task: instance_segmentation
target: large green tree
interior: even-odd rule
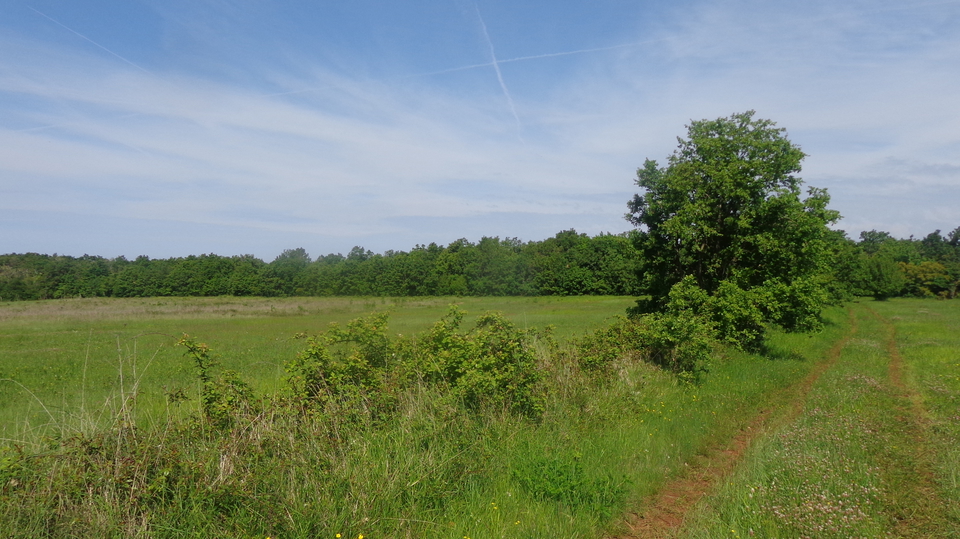
[[[626,218],[638,227],[634,237],[641,259],[640,273],[642,292],[650,298],[640,304],[641,310],[658,311],[666,309],[671,289],[681,281],[698,286],[709,296],[723,296],[735,287],[758,298],[766,297],[765,315],[773,321],[809,319],[784,312],[789,306],[770,306],[783,297],[795,297],[802,289],[804,309],[819,311],[816,301],[807,296],[816,291],[818,277],[825,274],[831,250],[830,224],[840,218],[837,212],[827,208],[829,197],[824,189],[810,188],[802,198],[802,180],[797,176],[804,154],[773,121],[754,118],[753,110],[719,119],[694,121],[687,128],[687,138],[678,138],[679,145],[663,167],[649,158],[638,171],[636,184],[645,190],[630,201]]]

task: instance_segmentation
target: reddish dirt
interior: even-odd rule
[[[732,473],[753,441],[763,432],[774,426],[795,419],[803,409],[806,397],[819,377],[839,359],[841,351],[858,330],[856,317],[851,308],[848,312],[850,329],[829,351],[827,355],[807,377],[786,391],[786,405],[779,414],[764,409],[730,441],[708,448],[701,457],[690,465],[683,475],[667,483],[659,492],[640,504],[639,508],[627,514],[625,518],[626,532],[615,537],[619,539],[647,539],[672,537],[680,530],[687,514],[703,496],[712,491],[723,479]]]

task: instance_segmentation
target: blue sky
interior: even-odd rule
[[[637,168],[648,157],[663,162],[690,121],[750,110],[777,122],[808,155],[801,175],[807,185],[827,188],[844,219],[839,225],[855,238],[861,230],[881,229],[902,237],[960,226],[960,1],[823,1],[735,0],[666,2],[613,0],[573,1],[428,0],[415,2],[368,0],[345,2],[235,0],[4,0],[0,5],[0,251],[164,257],[206,253],[253,254],[270,261],[285,248],[303,247],[314,256],[362,246],[378,252],[487,235],[539,241],[569,227],[591,234],[629,230],[623,218]]]

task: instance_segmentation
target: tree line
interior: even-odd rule
[[[921,239],[898,239],[883,231],[862,232],[858,242],[828,227],[840,219],[840,213],[830,209],[828,191],[810,186],[804,199],[800,165],[806,155],[773,121],[755,118],[753,110],[721,119],[693,121],[663,166],[649,158],[637,172],[636,184],[644,190],[628,201],[626,219],[637,227],[627,234],[589,236],[569,229],[543,241],[523,242],[515,238],[484,237],[476,244],[462,238],[446,246],[430,245],[377,254],[356,246],[346,255],[330,254],[313,259],[303,248],[286,250],[269,264],[251,255],[225,257],[212,254],[165,259],[44,255],[33,253],[0,255],[0,301],[92,296],[137,297],[169,296],[404,296],[639,295],[633,315],[665,315],[656,322],[692,328],[699,323],[738,343],[759,342],[765,324],[772,323],[790,330],[809,330],[818,327],[822,305],[864,295],[881,299],[901,295],[955,298],[960,280],[960,226],[944,237],[939,229]]]
[[[140,256],[133,260],[87,255],[78,257],[32,253],[0,255],[0,301],[84,297],[229,296],[425,296],[636,295],[640,293],[640,253],[631,234],[589,236],[569,229],[543,241],[523,242],[514,238],[485,237],[476,243],[461,239],[446,245],[419,245],[408,251],[388,251],[377,254],[357,246],[346,255],[330,254],[312,258],[304,248],[288,249],[269,263],[251,255],[223,256],[212,254],[161,259]],[[837,300],[858,296],[909,296],[955,298],[960,280],[960,226],[945,236],[938,230],[920,239],[899,239],[884,231],[861,232],[858,242],[839,230],[829,239],[831,276],[826,285]]]
[[[79,257],[31,253],[0,255],[0,301],[82,297],[229,296],[413,296],[636,295],[637,254],[627,234],[589,236],[571,229],[542,241],[523,242],[515,238],[485,237],[475,243],[462,238],[447,245],[419,245],[410,250],[375,253],[357,246],[347,254],[328,254],[313,259],[304,248],[287,249],[269,264],[253,255],[223,256],[212,254],[161,259],[140,256],[133,260],[86,255]]]
[[[932,297],[955,299],[960,285],[960,226],[944,236],[937,230],[920,239],[896,239],[886,232],[873,230],[861,233],[859,243],[844,238],[837,259],[848,268],[841,267],[836,271],[848,271],[856,277],[848,284],[853,295],[872,296],[881,299],[897,296]]]

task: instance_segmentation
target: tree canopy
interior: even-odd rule
[[[664,168],[649,158],[638,171],[636,184],[645,190],[628,202],[627,219],[638,227],[633,237],[640,256],[640,288],[648,297],[639,308],[648,312],[666,310],[671,290],[680,283],[702,289],[708,297],[731,297],[732,291],[753,292],[750,300],[767,319],[791,325],[808,325],[810,312],[799,318],[783,305],[783,298],[794,297],[804,289],[802,304],[819,314],[817,302],[808,296],[816,293],[818,276],[826,273],[831,250],[831,231],[826,226],[839,218],[838,212],[828,209],[829,197],[824,189],[808,188],[806,198],[801,197],[802,180],[798,176],[805,153],[787,138],[785,130],[769,120],[754,119],[754,110],[722,118],[692,122]]]

